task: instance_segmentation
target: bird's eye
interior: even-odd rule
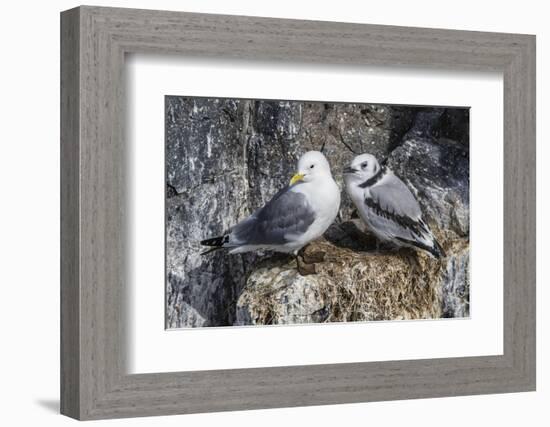
[[[365,162],[361,164],[362,169],[365,169],[367,167],[368,163],[366,162]]]
[[[310,169],[313,169],[315,165],[313,163],[310,167]]]

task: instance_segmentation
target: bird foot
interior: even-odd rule
[[[304,262],[308,263],[309,264],[320,263],[324,261],[325,261],[327,253],[323,251],[316,251],[310,253],[304,252],[302,255]]]
[[[297,271],[303,276],[305,276],[317,273],[316,269],[316,265],[314,263],[306,262],[304,259],[303,255],[297,255],[296,257],[297,267]]]

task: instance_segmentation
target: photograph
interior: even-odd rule
[[[214,98],[167,95],[165,99],[165,297],[166,329],[213,327],[464,318],[470,317],[470,209],[469,107],[453,107],[258,99]]]

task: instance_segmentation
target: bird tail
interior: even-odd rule
[[[212,252],[223,248],[226,243],[228,243],[229,239],[229,234],[225,234],[227,235],[218,236],[213,238],[206,239],[201,241],[200,244],[204,246],[208,246],[211,247],[211,248],[201,253],[201,255],[205,255]]]
[[[431,247],[429,251],[436,259],[444,258],[446,257],[446,253],[438,242],[434,236],[433,240],[433,244],[432,249]]]
[[[417,240],[412,240],[399,237],[395,237],[398,241],[409,246],[413,246],[423,250],[427,252],[437,259],[447,257],[443,249],[439,244],[434,236],[432,239],[432,245],[430,246],[424,243]]]

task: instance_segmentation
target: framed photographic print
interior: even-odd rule
[[[535,390],[535,36],[94,7],[83,6],[61,14],[61,160],[62,166],[61,413],[79,419],[98,419]]]

